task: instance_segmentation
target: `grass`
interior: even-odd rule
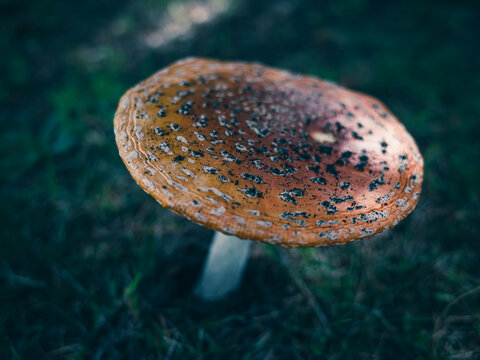
[[[395,2],[352,0],[340,1],[237,1],[222,13],[219,0],[204,2],[220,15],[196,26],[185,20],[189,2],[151,1],[144,2],[110,1],[59,2],[6,0],[0,3],[3,30],[0,35],[0,171],[0,359],[313,359],[480,359],[480,272],[477,261],[480,255],[480,169],[477,162],[480,157],[480,79],[478,75],[479,31],[475,16],[479,9],[472,2],[424,1]],[[381,98],[403,122],[416,139],[425,159],[425,183],[420,203],[412,215],[392,231],[364,242],[323,249],[288,250],[255,245],[241,290],[229,300],[215,306],[199,303],[190,295],[212,233],[164,209],[136,187],[118,156],[112,132],[112,118],[119,98],[125,90],[154,71],[179,58],[190,55],[257,61],[326,78]],[[144,40],[155,34],[166,35],[161,25],[170,21],[187,23],[182,32],[155,46]]]

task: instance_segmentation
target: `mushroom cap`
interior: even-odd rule
[[[142,188],[164,206],[204,226],[246,239],[250,239],[287,247],[307,247],[338,244],[372,236],[394,226],[413,210],[419,198],[423,174],[423,159],[413,139],[400,122],[377,99],[313,77],[303,76],[253,63],[227,62],[195,58],[188,58],[174,63],[133,87],[121,98],[114,122],[116,140],[120,155],[134,179]]]

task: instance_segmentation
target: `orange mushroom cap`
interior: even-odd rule
[[[246,239],[256,240],[287,247],[306,247],[338,244],[372,236],[397,224],[413,210],[419,198],[423,174],[423,159],[413,139],[400,122],[376,99],[317,78],[299,75],[253,63],[227,62],[194,58],[188,58],[177,62],[155,74],[128,91],[121,99],[114,121],[116,140],[120,155],[133,177],[142,188],[162,204],[204,226]]]

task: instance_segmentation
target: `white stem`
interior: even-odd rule
[[[240,239],[234,236],[229,236],[217,231],[210,246],[206,261],[201,276],[194,293],[204,300],[211,301],[219,300],[225,296],[230,292],[236,289],[241,280],[244,269],[247,263],[251,241]]]

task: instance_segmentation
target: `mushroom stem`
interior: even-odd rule
[[[247,240],[243,240],[233,236],[226,235],[220,232],[216,231],[206,259],[200,279],[195,290],[196,295],[202,299],[208,301],[214,301],[219,300],[224,297],[230,292],[236,289],[241,280],[244,269],[247,263],[251,241]]]

